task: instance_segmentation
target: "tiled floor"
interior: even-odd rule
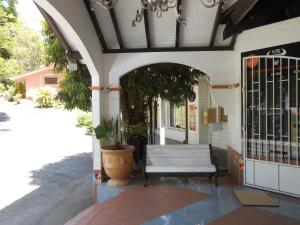
[[[70,221],[67,225],[207,225],[239,225],[243,224],[248,225],[256,224],[261,225],[296,225],[300,224],[300,199],[285,196],[272,193],[267,193],[280,201],[280,207],[242,207],[231,191],[234,189],[244,189],[245,187],[236,186],[230,177],[221,177],[219,181],[220,187],[215,187],[213,183],[209,183],[207,178],[173,178],[152,178],[148,187],[143,187],[141,180],[132,182],[127,186],[123,187],[110,187],[105,183],[98,185],[98,204],[94,205]],[[247,223],[243,222],[248,216]]]
[[[229,177],[227,178],[220,178],[220,185],[217,189],[213,184],[208,183],[207,178],[153,178],[150,182],[150,187],[156,185],[171,185],[196,191],[207,194],[206,198],[188,205],[184,207],[176,209],[176,210],[153,219],[142,224],[145,225],[205,225],[241,207],[241,206],[231,191],[235,188],[244,188],[233,185],[234,184]],[[260,207],[261,209],[276,213],[277,214],[285,216],[299,220],[300,225],[300,200],[295,198],[270,193],[271,196],[280,199],[280,207],[276,208],[268,207]],[[104,183],[98,186],[98,201],[100,204],[112,198],[117,196],[125,190],[137,186],[141,186],[142,182],[132,182],[129,186],[123,187],[109,187]],[[143,203],[147,205],[147,202]]]

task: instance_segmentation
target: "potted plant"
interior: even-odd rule
[[[113,119],[102,119],[99,125],[94,129],[97,139],[101,140],[101,149],[103,166],[107,175],[111,178],[108,182],[108,185],[113,186],[122,185],[126,185],[128,182],[130,173],[132,169],[133,163],[133,152],[135,148],[130,145],[121,145],[119,141],[118,134],[118,122]]]

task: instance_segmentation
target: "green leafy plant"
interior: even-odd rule
[[[0,84],[0,93],[4,93],[7,89],[5,85],[1,83]]]
[[[20,82],[16,82],[15,85],[15,95],[19,94],[21,97],[21,98],[25,98],[26,94],[26,89],[24,84]]]
[[[94,129],[97,140],[98,139],[105,142],[104,144],[106,144],[110,145],[109,148],[113,150],[117,150],[122,149],[122,147],[119,141],[118,134],[118,120],[114,120],[113,118],[111,119],[102,119],[99,125]]]
[[[138,136],[147,137],[148,129],[146,124],[144,123],[137,123],[139,124],[131,125],[125,124],[124,127],[124,134],[127,139],[127,137]]]
[[[77,121],[76,126],[79,127],[85,127],[86,129],[86,134],[89,135],[93,135],[94,131],[94,129],[92,125],[92,117],[91,113],[83,112],[85,113],[81,113],[77,118]]]
[[[87,112],[91,110],[91,90],[87,87],[91,86],[91,78],[88,72],[86,71],[67,71],[64,75],[63,79],[59,81],[59,89],[55,99],[60,101],[64,104],[66,109],[68,110],[79,109]]]
[[[42,89],[38,90],[38,91],[34,101],[36,106],[42,108],[49,108],[53,107],[53,103],[54,97],[52,93],[49,90],[45,89]]]
[[[15,93],[15,89],[14,86],[10,86],[4,93],[4,98],[9,102],[13,102],[14,100]]]
[[[22,94],[16,94],[15,96],[14,94],[13,100],[16,104],[20,104],[21,102],[22,97],[23,99]]]

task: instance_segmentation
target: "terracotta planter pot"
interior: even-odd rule
[[[102,147],[101,151],[102,153],[102,160],[105,171],[107,175],[111,178],[108,182],[108,185],[113,186],[124,185],[128,184],[129,176],[131,172],[133,164],[133,151],[136,149],[132,146],[130,145],[126,145],[125,144],[124,149],[116,150],[112,150],[108,148],[110,147]]]

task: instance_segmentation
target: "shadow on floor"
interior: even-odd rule
[[[0,211],[0,217],[1,225],[15,225],[19,224],[26,225],[61,225],[65,223],[77,214],[92,204],[92,158],[90,153],[82,153],[71,157],[67,157],[61,161],[46,165],[38,170],[32,171],[31,178],[32,178],[31,185],[39,186],[38,188]]]
[[[0,122],[6,122],[10,120],[10,118],[7,113],[1,112],[0,113]]]

